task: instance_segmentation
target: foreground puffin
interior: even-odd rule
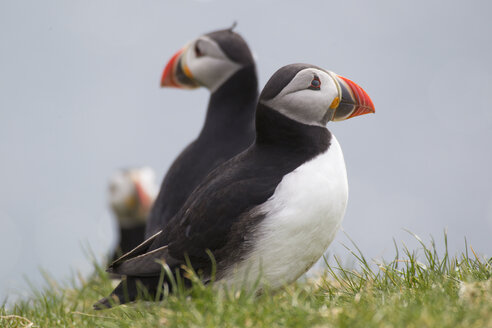
[[[110,206],[117,220],[119,232],[117,246],[111,257],[113,261],[122,255],[130,251],[144,241],[144,236],[146,221],[152,205],[157,194],[157,188],[155,174],[151,168],[147,167],[117,170],[110,178],[108,192]]]
[[[215,279],[224,284],[260,288],[266,283],[273,289],[294,281],[311,267],[323,254],[334,238],[344,216],[348,197],[348,186],[343,155],[338,141],[325,126],[330,121],[340,121],[360,115],[374,112],[374,107],[368,95],[355,83],[336,74],[309,64],[292,64],[279,69],[269,80],[261,94],[256,113],[256,140],[249,148],[214,170],[190,196],[184,205],[164,229],[112,264],[107,271],[127,276],[108,297],[101,300],[94,307],[101,308],[134,300],[138,294],[137,285],[142,284],[152,296],[156,294],[163,263],[174,273],[183,270],[182,266],[188,262],[200,273],[206,283],[211,279],[212,257],[216,263]],[[165,275],[164,283],[171,287],[169,276]]]
[[[252,143],[255,135],[254,124],[254,115],[258,94],[258,86],[255,63],[248,46],[241,36],[230,29],[226,29],[206,34],[191,42],[173,56],[164,69],[161,83],[162,87],[195,88],[201,86],[208,88],[211,93],[204,125],[197,139],[186,147],[171,165],[162,183],[161,188],[149,218],[146,231],[146,238],[164,228],[167,223],[178,211],[191,193],[207,174],[220,164],[239,153]]]

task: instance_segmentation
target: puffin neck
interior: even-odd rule
[[[255,65],[251,64],[242,68],[234,74],[215,91],[211,94],[208,106],[205,122],[202,130],[201,135],[205,134],[211,130],[217,132],[225,127],[229,130],[246,130],[253,127],[256,102],[258,97],[258,84]]]
[[[319,126],[306,125],[289,118],[261,103],[257,105],[256,118],[256,145],[273,145],[278,146],[296,151],[306,152],[316,154],[324,152],[330,146],[331,134],[327,128]]]

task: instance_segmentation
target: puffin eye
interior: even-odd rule
[[[199,41],[198,43],[197,41],[194,46],[194,49],[196,57],[199,57],[203,56],[203,53],[198,46]]]
[[[315,76],[311,82],[310,87],[309,85],[308,89],[313,90],[320,90],[321,82],[318,76]]]

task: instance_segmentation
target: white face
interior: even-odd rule
[[[158,188],[153,170],[147,167],[118,171],[111,177],[109,184],[109,202],[119,221],[121,226],[128,227],[145,221],[151,206],[157,194]]]
[[[109,200],[112,207],[119,208],[124,208],[133,201],[135,190],[134,184],[128,173],[124,171],[117,171],[111,178],[109,184]]]
[[[262,102],[262,103],[290,118],[299,122],[310,125],[325,126],[328,121],[332,118],[333,111],[330,107],[336,107],[341,97],[338,84],[334,77],[334,73],[324,71],[314,68],[307,68],[298,72],[292,80],[274,98]]]
[[[241,65],[230,60],[224,53],[215,41],[206,36],[202,36],[188,45],[183,56],[183,65],[188,67],[193,79],[213,92],[236,72],[241,68]]]

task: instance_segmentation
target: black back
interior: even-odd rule
[[[192,193],[163,230],[110,266],[109,272],[127,275],[126,279],[114,290],[110,296],[99,301],[94,307],[98,308],[110,306],[110,299],[116,297],[122,302],[127,302],[135,299],[137,295],[137,282],[142,283],[152,295],[156,290],[162,266],[156,265],[156,260],[163,260],[171,267],[171,272],[182,270],[181,265],[187,263],[186,258],[190,260],[193,268],[203,273],[205,279],[210,273],[212,262],[206,250],[210,250],[217,264],[217,278],[220,279],[225,270],[231,263],[241,261],[250,250],[255,238],[255,228],[264,218],[265,214],[258,211],[258,206],[264,203],[272,196],[283,177],[293,171],[301,165],[329,149],[332,134],[324,127],[306,125],[293,120],[266,106],[260,102],[257,107],[256,118],[256,141],[243,152],[220,165],[208,175]],[[262,97],[273,97],[282,89],[275,86],[285,83],[272,78],[265,88]],[[290,71],[286,79],[296,70],[280,69],[274,76]],[[267,91],[273,89],[277,91]]]
[[[218,272],[229,264],[229,261],[238,261],[245,255],[250,247],[244,241],[250,238],[257,223],[263,219],[262,214],[250,211],[269,199],[284,176],[311,159],[328,149],[332,135],[326,128],[306,125],[292,120],[260,103],[257,114],[257,138],[255,143],[242,153],[221,165],[210,174],[191,195],[163,232],[153,243],[149,251],[167,244],[169,255],[174,259],[184,263],[185,253],[189,256],[194,268],[208,271],[210,259],[206,252],[207,249],[211,250],[217,263]]]
[[[229,30],[224,30],[208,34],[208,36],[216,40],[223,50],[232,60],[242,63],[243,67],[230,78],[211,95],[207,111],[206,120],[199,137],[185,148],[175,160],[169,169],[162,183],[161,188],[150,214],[147,225],[145,236],[149,237],[166,226],[168,222],[178,211],[191,193],[208,173],[216,167],[245,149],[253,142],[255,136],[254,117],[256,103],[258,96],[258,85],[255,65],[250,52],[246,44],[239,35]]]

